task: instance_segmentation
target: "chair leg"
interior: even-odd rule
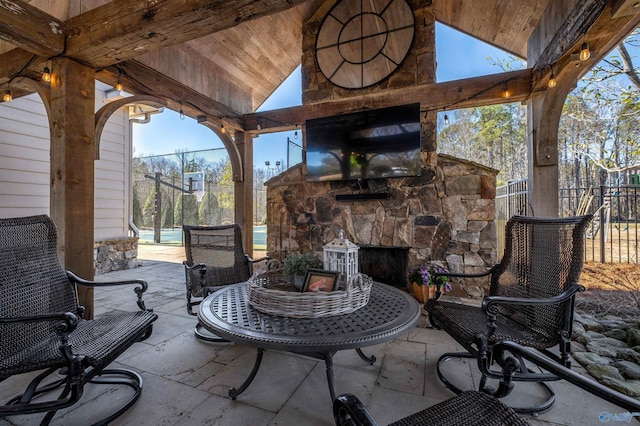
[[[527,407],[511,407],[516,413],[523,414],[535,414],[542,413],[549,410],[553,405],[555,401],[555,393],[549,384],[543,381],[538,381],[526,380],[541,386],[546,395],[545,401],[538,405]],[[442,371],[441,366],[450,360],[463,358],[472,359],[477,359],[477,356],[468,352],[460,352],[456,353],[444,353],[438,360],[436,367],[436,371],[439,379],[447,388],[458,395],[464,391],[452,383],[446,378]],[[478,388],[479,391],[501,398],[509,395],[513,386],[508,379],[507,383],[501,383],[498,392],[490,386],[485,385],[488,377],[495,377],[499,374],[493,372],[488,376],[483,370],[488,367],[481,365],[480,359],[478,362],[480,371],[482,375]],[[525,363],[521,363],[519,369],[519,373],[527,375],[531,377],[535,372],[526,368]],[[513,381],[518,381],[514,377]]]
[[[22,407],[16,406],[20,411],[6,413],[7,416],[18,415],[30,413],[47,412],[41,421],[40,425],[48,425],[59,410],[70,406],[79,400],[83,393],[83,387],[80,383],[76,386],[71,385],[69,379],[61,379],[37,389],[28,388],[27,392],[12,399],[9,404],[21,405],[30,402],[31,398],[54,390],[64,385],[63,390],[55,401],[40,403],[27,404]],[[88,383],[97,384],[124,385],[133,389],[134,393],[119,409],[108,416],[92,424],[92,426],[102,426],[107,425],[125,412],[137,401],[141,394],[143,383],[142,377],[136,372],[126,369],[105,369],[91,377]],[[38,382],[43,378],[39,376]]]
[[[229,340],[224,339],[208,331],[199,323],[195,327],[194,333],[197,338],[204,341],[209,342],[218,343],[229,342]]]

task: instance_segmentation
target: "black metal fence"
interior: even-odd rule
[[[591,214],[595,217],[587,231],[585,260],[597,261],[605,263],[639,263],[640,241],[640,186],[635,184],[627,186],[602,186],[594,188],[559,188],[559,214],[563,217],[581,214]],[[531,214],[527,196],[527,180],[519,180],[497,188],[496,203],[496,221],[498,237],[498,257],[502,256],[504,249],[504,227],[508,219],[515,214]]]

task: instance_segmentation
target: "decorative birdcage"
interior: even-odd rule
[[[346,283],[350,282],[353,277],[358,274],[358,255],[359,247],[345,238],[343,232],[340,230],[339,237],[334,239],[330,242],[323,246],[324,270],[337,271],[342,273]]]

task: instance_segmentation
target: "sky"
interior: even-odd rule
[[[212,131],[186,116],[182,121],[177,113],[167,109],[161,114],[153,115],[149,124],[134,124],[133,131],[134,156],[141,156],[165,154],[172,154],[179,150],[193,151],[198,150],[223,148],[222,143]],[[436,24],[436,54],[437,66],[436,77],[438,82],[448,81],[502,72],[499,68],[486,60],[490,56],[499,60],[509,57],[506,53],[487,44],[472,38],[441,24]],[[300,145],[302,144],[301,133],[296,140],[293,132],[287,132],[261,135],[254,139],[254,167],[268,169],[264,161],[270,161],[270,167],[274,169],[276,160],[281,162],[283,168],[287,163],[287,138]],[[263,111],[301,105],[301,72],[299,66],[263,104],[257,111]],[[226,154],[225,149],[218,149],[220,157]],[[291,158],[290,165],[294,163]]]

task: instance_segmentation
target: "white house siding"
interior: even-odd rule
[[[10,103],[0,103],[0,217],[16,217],[50,213],[50,137],[48,121],[43,103],[37,93],[14,100]],[[126,111],[122,109],[113,114],[105,126],[100,144],[100,153],[101,159],[95,162],[95,241],[127,237],[130,199],[130,165],[131,149],[129,125]],[[96,89],[96,110],[103,106],[105,101],[105,91]]]
[[[129,209],[131,193],[130,168],[131,148],[127,109],[120,109],[110,117],[102,132],[100,143],[100,160],[95,162],[95,241],[121,238],[128,235],[128,227]],[[105,105],[105,92],[96,90],[96,110]]]
[[[49,213],[50,185],[50,137],[48,121],[45,108],[37,94],[27,96],[16,99],[9,103],[0,103],[0,218],[18,217]]]

